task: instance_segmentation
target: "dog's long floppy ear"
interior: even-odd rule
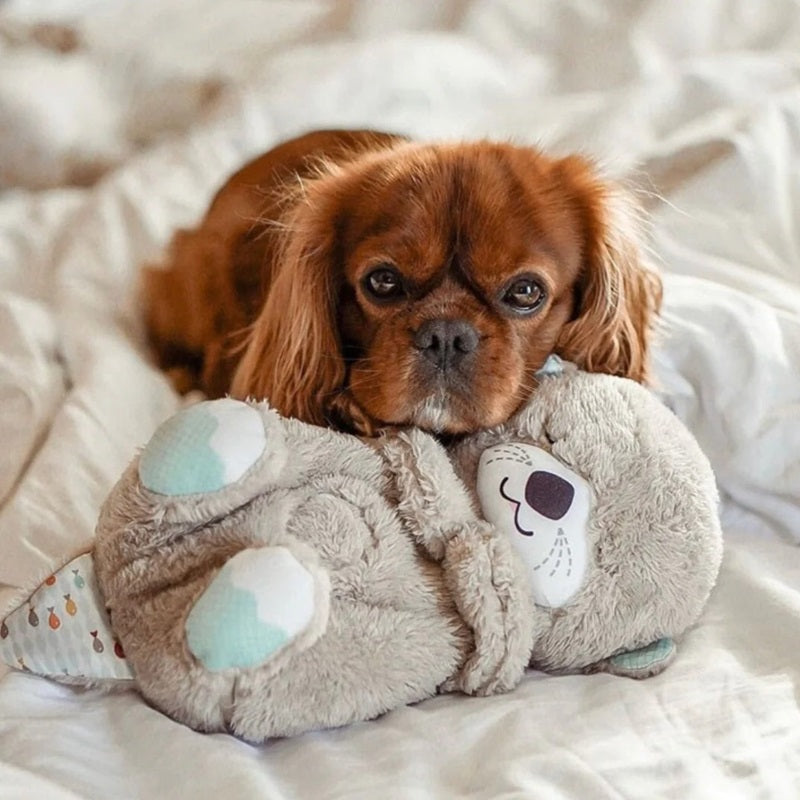
[[[239,398],[253,397],[266,399],[280,414],[316,424],[326,424],[326,404],[344,382],[346,373],[337,324],[337,303],[340,279],[336,258],[335,192],[330,191],[334,177],[311,181],[287,218],[285,236],[265,305],[250,331],[243,354],[232,380],[232,396]]]
[[[583,159],[573,157],[564,160],[560,165],[577,182],[587,234],[581,275],[578,282],[575,316],[564,328],[556,346],[557,354],[590,372],[599,372],[631,378],[641,383],[648,382],[651,335],[661,306],[662,282],[657,272],[647,261],[643,246],[640,215],[633,200],[619,187],[598,180]]]

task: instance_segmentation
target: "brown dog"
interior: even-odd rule
[[[635,210],[618,188],[601,179],[587,161],[576,156],[555,160],[534,149],[490,142],[424,144],[387,134],[364,131],[328,131],[309,134],[283,144],[245,166],[221,188],[198,229],[175,234],[167,267],[145,270],[148,328],[163,368],[180,368],[184,390],[197,385],[209,394],[265,397],[284,415],[368,434],[382,426],[413,424],[439,433],[456,434],[496,424],[509,417],[533,391],[533,375],[551,352],[590,370],[646,380],[650,331],[660,306],[661,281],[643,260]]]

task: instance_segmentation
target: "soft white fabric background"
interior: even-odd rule
[[[790,0],[620,0],[604,3],[579,0],[406,2],[234,0],[8,0],[0,9],[0,230],[0,615],[91,538],[98,505],[134,450],[179,403],[144,351],[135,293],[137,266],[158,254],[173,227],[197,220],[218,183],[245,159],[290,135],[315,126],[367,125],[430,137],[504,137],[595,154],[611,171],[639,187],[653,217],[652,245],[665,270],[665,323],[656,363],[664,398],[695,432],[714,463],[725,500],[726,555],[719,584],[703,622],[682,644],[678,660],[663,676],[641,683],[603,676],[529,679],[511,696],[482,700],[446,696],[390,714],[379,721],[254,749],[223,736],[200,736],[158,715],[132,694],[105,697],[68,690],[19,673],[0,679],[0,797],[330,797],[743,798],[800,796],[800,322],[800,5]],[[56,53],[30,41],[31,28],[42,21],[73,26],[83,44],[71,53]],[[74,185],[105,170],[105,177],[89,189]]]

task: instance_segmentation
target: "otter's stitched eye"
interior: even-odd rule
[[[536,280],[527,277],[517,279],[507,288],[502,301],[516,311],[522,313],[530,313],[538,309],[547,297],[544,287]]]
[[[394,267],[384,264],[373,270],[367,275],[363,283],[365,290],[375,298],[382,300],[397,298],[405,294],[401,275]]]

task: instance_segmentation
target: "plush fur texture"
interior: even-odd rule
[[[175,234],[165,264],[143,272],[148,329],[160,362],[183,391],[199,386],[209,395],[266,398],[282,415],[370,435],[382,427],[412,424],[437,433],[466,433],[501,423],[524,404],[533,389],[532,375],[553,352],[587,370],[647,380],[650,333],[660,305],[661,282],[649,265],[641,241],[638,210],[619,187],[600,177],[594,165],[580,157],[552,158],[533,148],[490,142],[425,144],[371,131],[317,131],[282,144],[243,167],[219,191],[199,227]],[[522,278],[531,282],[525,290],[542,302],[516,309],[507,296]],[[391,271],[397,286],[378,297],[369,287],[376,270]]]
[[[514,688],[528,664],[553,671],[610,669],[609,657],[666,637],[678,637],[698,619],[716,578],[722,553],[714,476],[699,447],[679,421],[643,388],[628,380],[570,370],[544,381],[528,405],[506,424],[465,439],[450,451],[419,429],[367,443],[352,436],[282,418],[264,404],[253,404],[263,421],[268,446],[242,478],[217,491],[167,497],[143,486],[135,459],[107,500],[98,523],[95,565],[113,623],[144,697],[171,716],[202,731],[228,731],[252,741],[372,718],[392,708],[452,689],[480,695]],[[589,549],[587,572],[578,593],[561,608],[533,606],[528,571],[507,532],[481,519],[476,486],[481,453],[502,443],[536,444],[590,483],[594,497],[586,533]],[[316,603],[313,618],[300,635],[260,666],[209,671],[186,644],[186,617],[228,558],[249,548],[287,547],[314,578]]]
[[[521,581],[509,579],[517,565],[509,546],[464,506],[455,522],[437,521],[436,531],[412,533],[387,498],[398,496],[381,454],[354,437],[280,418],[260,405],[269,447],[241,481],[219,492],[169,498],[147,490],[138,479],[138,460],[131,465],[102,509],[94,562],[113,622],[142,692],[154,705],[188,725],[205,731],[226,730],[253,741],[371,718],[397,706],[430,696],[445,684],[480,694],[512,688],[522,675],[532,643],[530,600]],[[307,632],[262,668],[207,672],[187,648],[184,627],[187,614],[225,561],[245,548],[285,546],[315,575],[324,606]],[[443,483],[457,483],[447,458],[439,457]],[[434,559],[424,544],[427,538],[440,558]]]
[[[593,491],[593,506],[587,531],[592,563],[583,586],[566,608],[537,609],[539,634],[532,655],[532,664],[547,671],[586,669],[619,650],[639,648],[662,637],[677,637],[695,623],[716,579],[722,555],[722,542],[715,477],[705,456],[687,429],[644,388],[631,381],[570,370],[564,377],[544,379],[530,405],[506,425],[464,440],[452,453],[456,468],[466,486],[474,487],[481,453],[486,447],[502,442],[534,442],[587,480]]]

